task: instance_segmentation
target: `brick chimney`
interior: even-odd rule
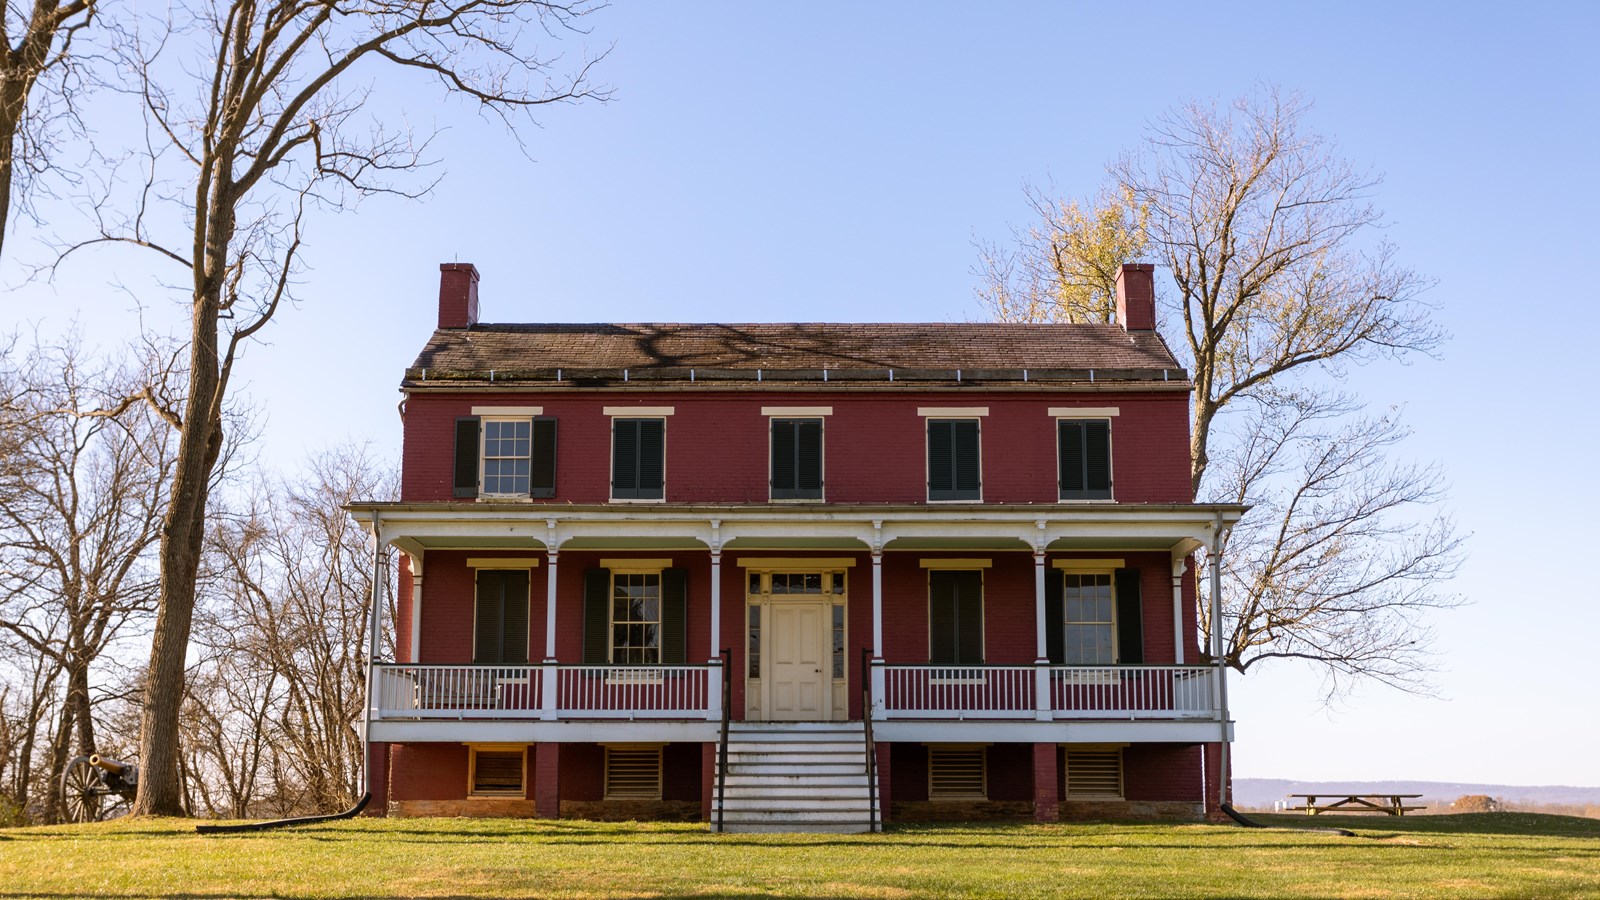
[[[1116,281],[1116,318],[1125,331],[1153,331],[1155,327],[1155,308],[1152,264],[1127,263],[1121,266]]]
[[[440,265],[439,312],[438,329],[455,329],[466,328],[476,324],[479,319],[478,292],[479,273],[472,263],[445,263]]]

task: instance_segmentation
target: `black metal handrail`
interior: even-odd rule
[[[878,812],[875,745],[872,727],[872,699],[870,662],[871,658],[869,648],[862,647],[862,709],[864,726],[863,730],[866,755],[866,771],[868,783],[869,803],[869,833],[878,831]]]
[[[718,655],[723,659],[722,671],[722,707],[717,778],[717,805],[716,830],[720,833],[724,831],[725,793],[726,780],[728,769],[728,753],[731,711],[731,687],[733,679],[731,669],[731,649],[723,648]]]

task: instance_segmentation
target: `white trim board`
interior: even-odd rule
[[[481,416],[496,417],[501,416],[510,417],[543,416],[543,406],[472,406],[471,411],[473,416]]]
[[[918,407],[918,415],[922,417],[941,418],[962,418],[985,417],[989,415],[989,407]]]
[[[1073,419],[1080,418],[1097,418],[1118,417],[1120,412],[1119,407],[1050,407],[1047,411],[1048,417]]]
[[[768,417],[816,417],[833,415],[833,406],[762,406],[761,415]]]
[[[675,407],[671,406],[605,406],[602,411],[604,415],[611,417],[638,418],[649,418],[670,416],[674,415]]]

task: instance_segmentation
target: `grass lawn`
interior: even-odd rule
[[[772,897],[1026,897],[1030,896],[1235,897],[1334,896],[1377,897],[1600,897],[1600,821],[1519,813],[1404,818],[1263,816],[1276,825],[1336,825],[1357,831],[1358,838],[1276,829],[1116,823],[1048,826],[902,826],[878,836],[716,835],[690,825],[465,819],[370,819],[235,836],[198,836],[191,822],[174,820],[121,821],[88,826],[0,829],[0,897],[248,897]]]

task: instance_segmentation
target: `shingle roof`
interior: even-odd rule
[[[548,379],[559,369],[567,377],[627,371],[630,378],[675,377],[693,371],[702,378],[755,376],[760,369],[768,379],[809,378],[798,373],[827,370],[840,380],[882,376],[889,370],[956,381],[955,371],[1011,380],[1096,380],[1086,372],[1097,370],[1103,379],[1185,381],[1187,376],[1156,332],[1127,332],[1115,325],[1048,325],[977,323],[760,323],[754,324],[501,324],[437,330],[407,372],[407,382],[488,379],[492,370],[494,381]]]

